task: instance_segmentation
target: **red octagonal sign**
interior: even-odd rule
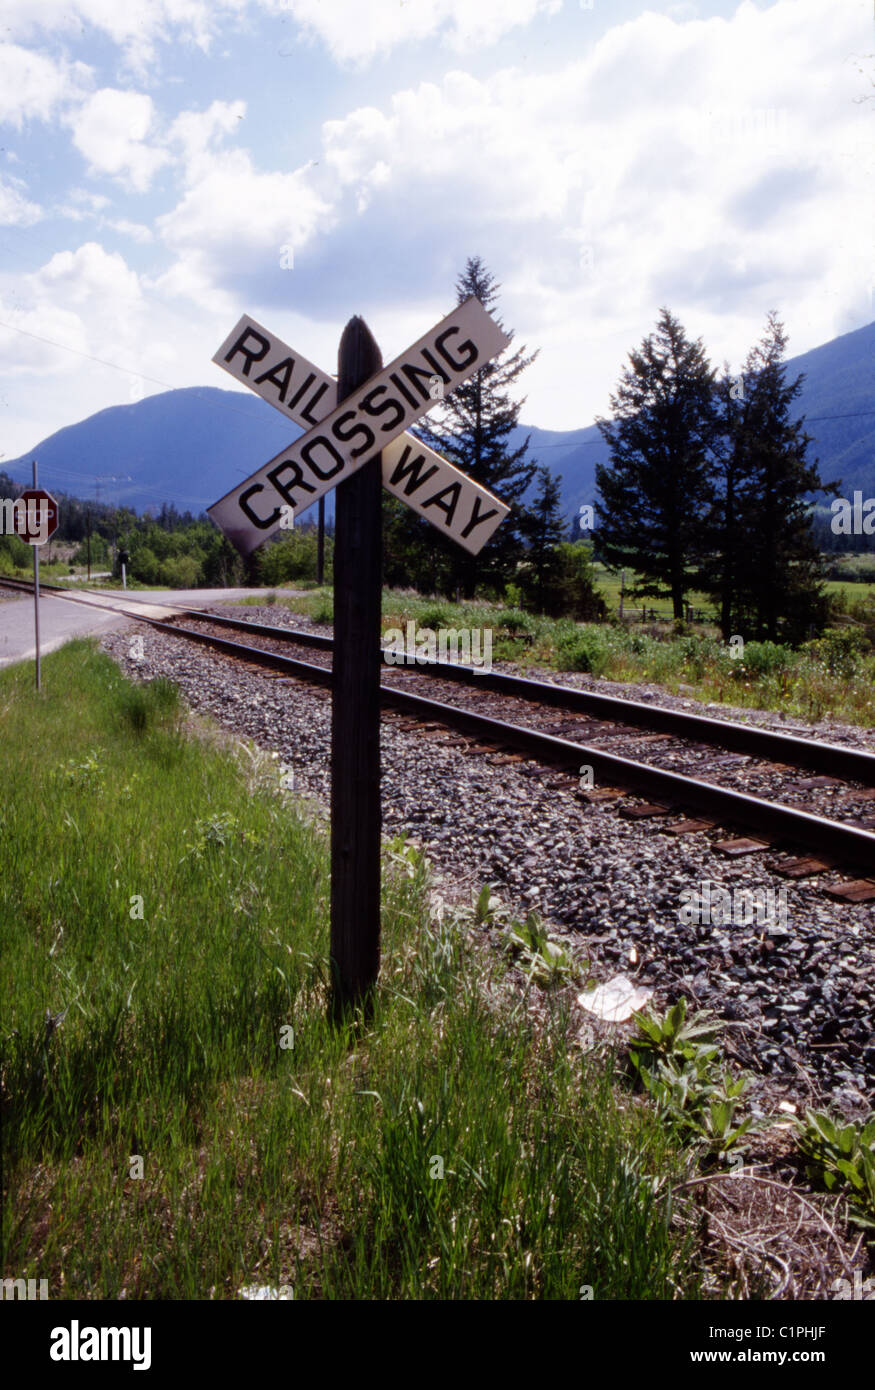
[[[24,491],[17,500],[14,510],[16,534],[27,543],[41,545],[51,538],[59,524],[57,503],[50,493],[40,488],[32,488]]]

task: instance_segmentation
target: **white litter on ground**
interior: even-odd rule
[[[239,1297],[250,1301],[273,1300],[292,1300],[295,1295],[290,1285],[283,1285],[278,1288],[270,1285],[251,1285],[240,1288]]]
[[[587,1011],[608,1022],[618,1023],[626,1021],[645,1006],[653,996],[654,989],[637,986],[624,975],[620,974],[604,984],[578,995],[577,1002]]]

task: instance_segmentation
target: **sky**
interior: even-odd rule
[[[875,19],[872,0],[652,0],[251,0],[0,0],[0,467],[64,425],[167,388],[204,385],[241,389],[210,359],[242,313],[247,312],[324,369],[335,372],[338,337],[351,314],[364,315],[388,362],[451,310],[466,259],[479,255],[500,286],[497,312],[515,343],[539,355],[519,380],[523,423],[560,431],[585,427],[605,413],[625,362],[667,306],[719,364],[736,371],[776,309],[795,355],[875,320]]]

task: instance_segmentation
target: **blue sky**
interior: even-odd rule
[[[583,427],[604,411],[625,359],[667,304],[719,361],[738,366],[774,307],[783,315],[796,354],[875,318],[875,69],[872,0],[722,0],[644,5],[633,0],[284,0],[3,0],[0,27],[0,456],[14,458],[55,430],[97,411],[171,386],[234,385],[210,357],[243,311],[268,324],[302,353],[333,371],[339,333],[351,313],[365,315],[388,361],[454,305],[454,282],[469,255],[479,254],[502,285],[499,313],[519,344],[541,351],[523,381],[525,422],[556,430]]]

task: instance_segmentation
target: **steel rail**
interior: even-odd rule
[[[381,702],[386,707],[414,715],[419,721],[433,721],[503,746],[511,746],[549,763],[577,770],[586,763],[610,785],[617,785],[657,797],[661,804],[686,806],[773,839],[806,846],[820,853],[872,871],[875,866],[875,834],[858,827],[830,820],[781,803],[771,802],[615,755],[589,746],[419,696],[396,687],[381,685]],[[288,672],[295,677],[330,688],[333,671],[261,648],[252,648],[209,633],[184,629],[153,619],[143,619],[156,629],[206,645],[241,660]]]
[[[538,681],[502,672],[487,672],[462,664],[417,659],[416,663],[397,663],[397,669],[412,670],[442,679],[454,680],[549,707],[565,709],[750,755],[875,786],[875,754],[841,745],[819,742],[732,721],[673,710],[615,696],[581,690],[558,683]],[[219,615],[156,600],[135,599],[130,602],[178,609],[180,619],[188,618],[321,651],[333,651],[333,639],[318,634]],[[74,592],[52,586],[42,586],[66,598],[87,603],[87,591]],[[14,586],[30,592],[29,581],[12,580]],[[99,606],[123,613],[108,603]],[[3,576],[0,583],[11,582]]]
[[[429,660],[396,664],[396,669],[419,671],[430,676],[460,682],[541,705],[578,712],[723,748],[794,766],[801,766],[875,786],[875,754],[862,750],[819,742],[736,722],[678,711],[609,695],[576,689],[559,683],[538,681],[502,672],[486,672],[468,665]],[[333,639],[316,634],[187,609],[182,615],[259,636],[325,651],[333,650]]]

